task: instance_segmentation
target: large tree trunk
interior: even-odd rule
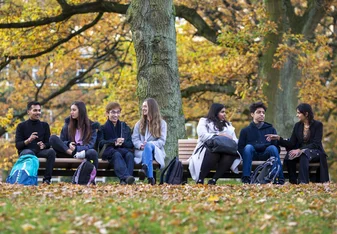
[[[175,18],[173,0],[133,0],[128,10],[128,20],[131,26],[132,36],[137,58],[137,64],[138,68],[137,77],[138,84],[137,93],[140,105],[146,98],[151,97],[156,99],[160,106],[162,114],[168,125],[168,131],[165,149],[169,159],[177,155],[177,145],[178,139],[185,137],[185,130],[184,126],[185,122],[182,109],[182,102],[180,90],[176,49]]]
[[[273,68],[274,55],[279,43],[282,43],[282,34],[290,29],[292,33],[299,34],[303,34],[306,40],[313,39],[315,30],[322,17],[326,14],[325,10],[330,1],[316,0],[310,1],[306,12],[302,17],[296,16],[289,0],[264,0],[265,6],[271,20],[275,22],[278,26],[278,34],[270,34],[265,37],[265,42],[268,46],[260,61],[260,69],[259,74],[266,82],[263,90],[268,100],[268,111],[266,116],[266,120],[274,125],[280,135],[286,137],[290,136],[293,126],[296,121],[296,107],[299,103],[297,83],[301,78],[301,72],[298,68],[297,63],[297,55],[293,54],[289,55],[283,66],[279,69]],[[293,41],[287,41],[287,45],[292,46]]]

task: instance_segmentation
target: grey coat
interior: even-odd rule
[[[161,119],[161,134],[160,138],[154,138],[148,130],[148,126],[146,129],[145,136],[141,135],[140,128],[140,121],[137,122],[134,128],[132,136],[132,141],[134,145],[135,149],[135,156],[134,160],[136,164],[140,164],[142,161],[142,156],[143,150],[140,150],[141,144],[146,141],[148,143],[153,143],[155,147],[155,151],[154,158],[160,165],[160,169],[163,169],[165,166],[165,161],[164,161],[166,154],[164,148],[165,142],[166,144],[167,129],[167,125],[165,121]]]

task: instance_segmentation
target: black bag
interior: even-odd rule
[[[280,170],[282,170],[275,157],[270,157],[269,159],[262,164],[257,167],[252,174],[250,184],[261,184],[274,183],[278,177]]]
[[[215,136],[208,140],[204,143],[205,147],[209,149],[212,153],[219,153],[231,155],[237,155],[237,152],[238,148],[237,143],[233,140],[227,137],[223,136]]]
[[[75,173],[72,178],[72,183],[75,184],[86,185],[95,184],[96,170],[95,166],[90,162],[86,160],[84,160],[79,166],[75,172]]]
[[[169,184],[177,184],[175,185],[183,184],[183,166],[181,162],[177,157],[174,157],[170,162],[166,168],[165,168],[161,174],[160,180],[160,184],[166,183]]]

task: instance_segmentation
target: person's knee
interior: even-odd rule
[[[58,136],[54,135],[51,135],[49,139],[50,144],[52,144],[59,139]]]
[[[116,151],[112,154],[112,158],[115,160],[118,159],[122,159],[123,158],[120,152]]]
[[[48,158],[56,158],[56,152],[52,149],[48,149],[48,154],[47,152]]]
[[[134,157],[133,153],[129,152],[125,155],[126,160],[133,160],[134,158]]]
[[[244,158],[248,158],[247,157],[251,158],[253,157],[253,153],[255,150],[253,145],[249,144],[248,144],[244,147],[243,156]]]
[[[35,155],[35,153],[30,149],[23,149],[25,150],[21,151],[20,156],[28,154]]]

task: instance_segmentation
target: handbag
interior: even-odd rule
[[[223,136],[215,136],[205,142],[204,145],[207,149],[208,149],[213,153],[217,153],[233,155],[237,155],[238,146],[236,142],[233,140],[227,137]]]

